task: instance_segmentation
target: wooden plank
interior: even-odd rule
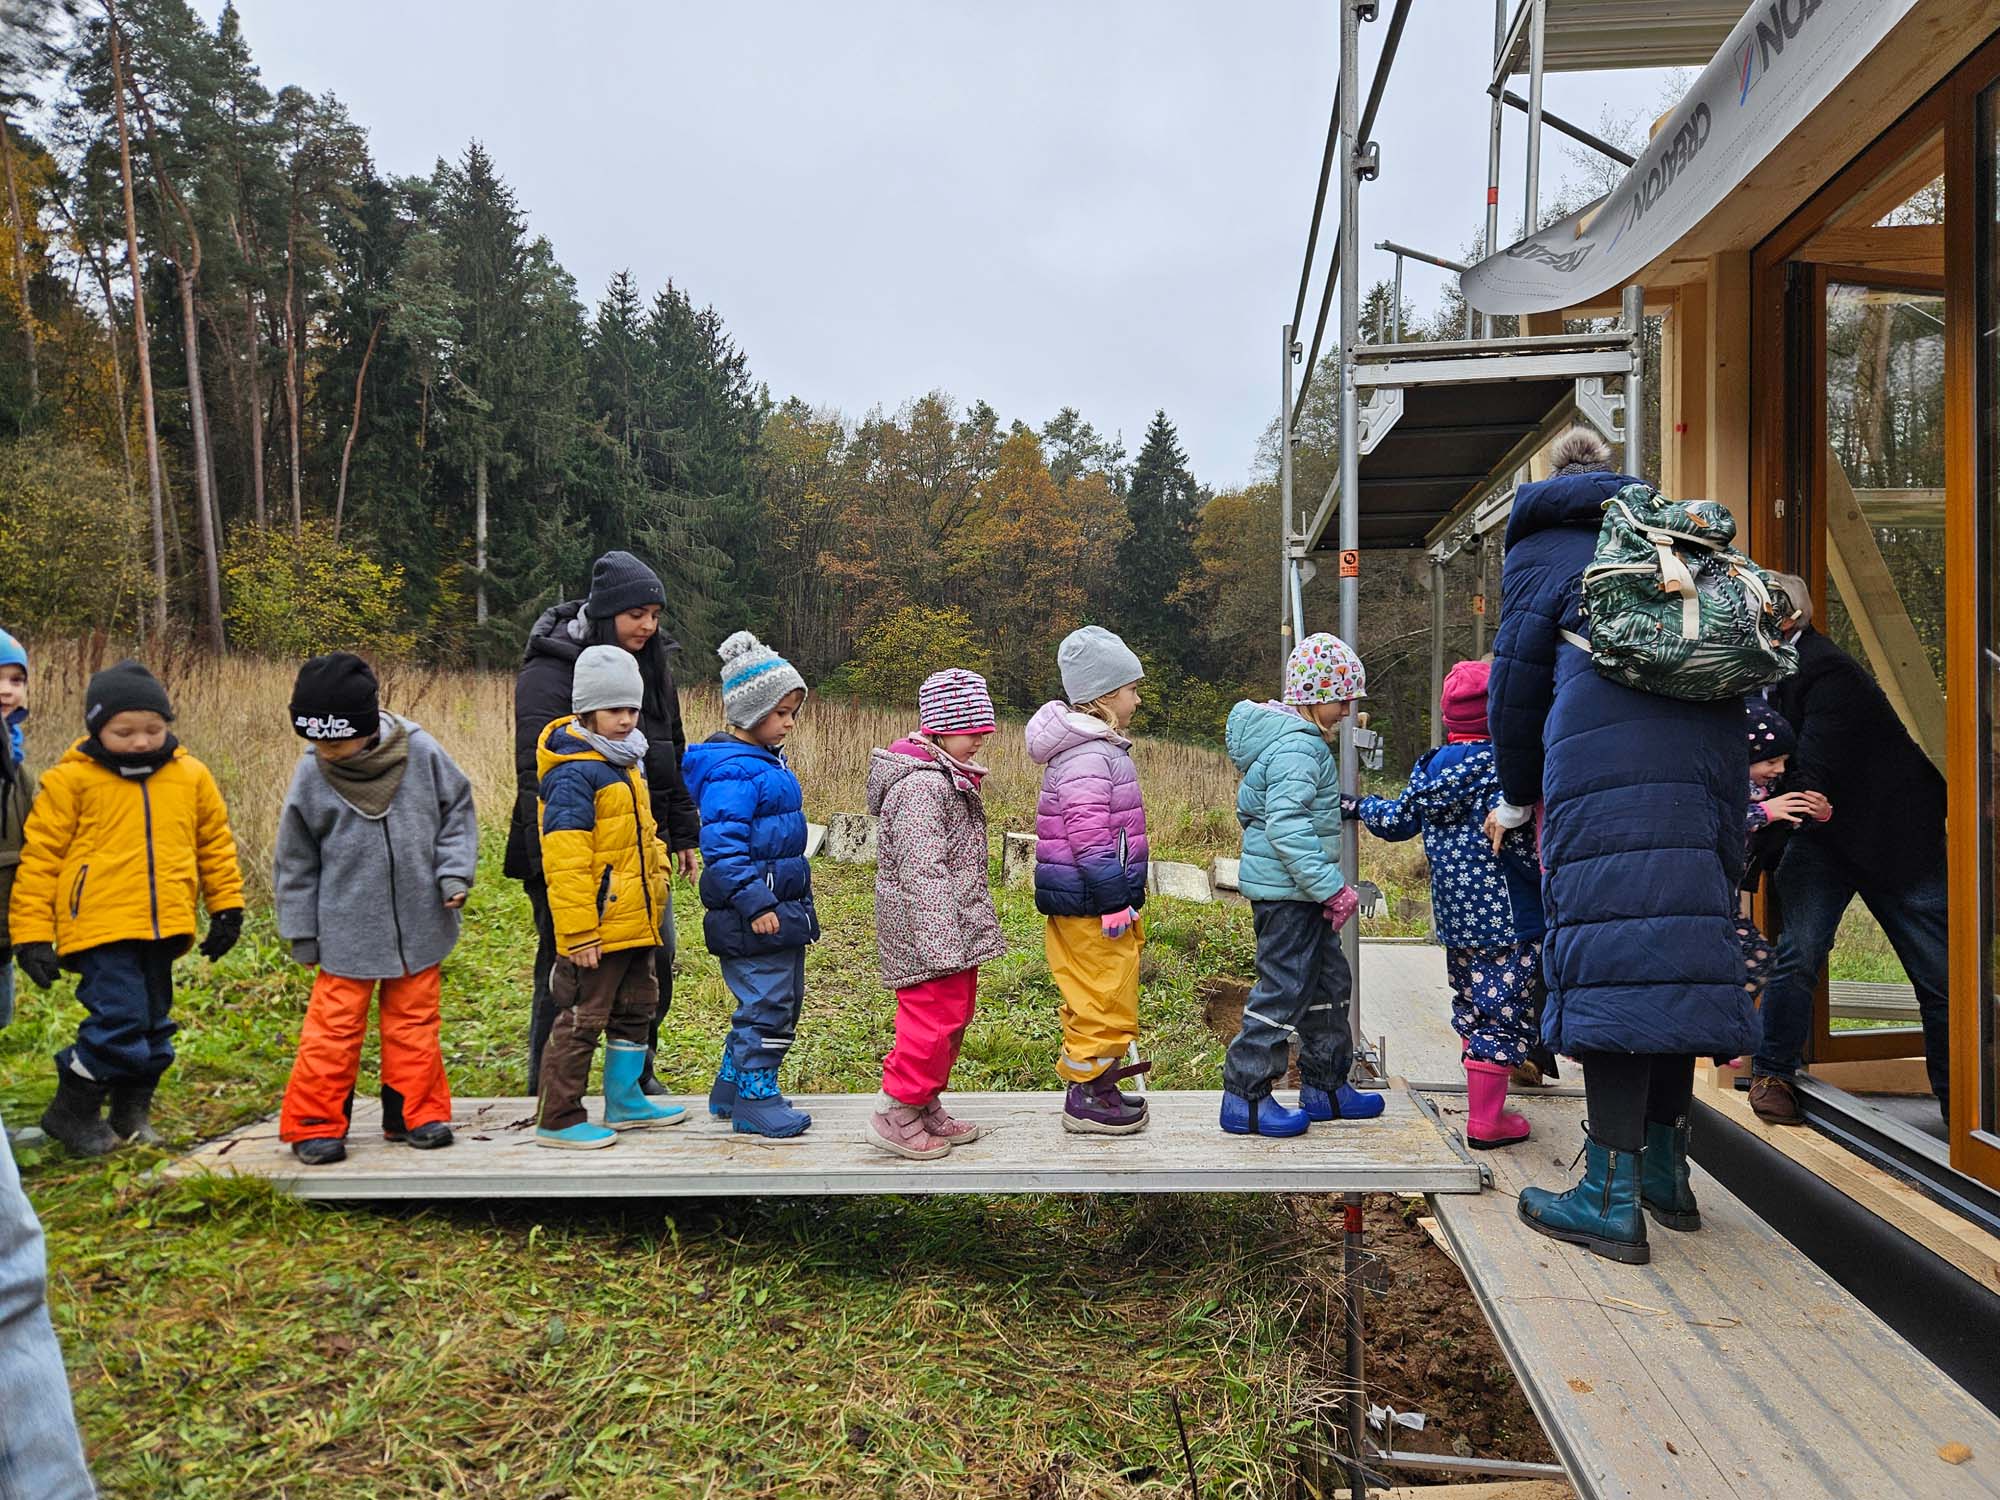
[[[1680,288],[1670,321],[1676,340],[1675,377],[1670,381],[1662,375],[1662,396],[1672,420],[1663,422],[1660,439],[1663,458],[1672,453],[1679,488],[1668,488],[1667,494],[1683,496],[1706,492],[1709,364],[1706,287],[1699,283]],[[1748,516],[1738,511],[1739,528],[1747,535]]]
[[[1825,450],[1827,564],[1878,681],[1910,733],[1931,759],[1942,767],[1945,747],[1945,703],[1936,674],[1840,460],[1830,446]]]
[[[581,1152],[540,1148],[533,1140],[534,1103],[526,1098],[455,1100],[456,1145],[445,1151],[419,1152],[381,1140],[379,1103],[357,1100],[346,1162],[311,1169],[298,1164],[269,1118],[207,1143],[168,1167],[168,1176],[207,1171],[261,1176],[297,1196],[330,1199],[547,1198],[983,1193],[1195,1192],[1477,1192],[1480,1177],[1404,1090],[1396,1089],[1379,1120],[1320,1126],[1291,1141],[1227,1136],[1217,1128],[1220,1093],[1152,1091],[1149,1129],[1130,1137],[1076,1136],[1061,1129],[1061,1095],[1053,1091],[951,1095],[954,1113],[991,1126],[988,1136],[937,1161],[907,1162],[865,1143],[863,1132],[875,1095],[797,1095],[795,1102],[815,1117],[811,1130],[789,1141],[738,1134],[706,1113],[705,1098],[678,1098],[691,1114],[686,1124],[625,1132],[611,1149]]]
[[[1515,1199],[1526,1184],[1557,1188],[1573,1180],[1570,1162],[1580,1137],[1581,1107],[1572,1101],[1530,1098],[1519,1102],[1537,1134],[1522,1146],[1486,1153],[1498,1191],[1434,1201],[1435,1211],[1498,1338],[1580,1495],[1592,1500],[1642,1496],[1923,1495],[1941,1500],[2000,1495],[2000,1422],[1704,1173],[1694,1173],[1705,1229],[1685,1236],[1649,1226],[1652,1264],[1626,1267],[1535,1235],[1518,1221]],[[1972,1448],[1973,1460],[1957,1467],[1939,1459],[1939,1447],[1956,1441]]]
[[[1702,1093],[1700,1100],[1732,1124],[1746,1130],[1854,1200],[1871,1213],[1958,1268],[1987,1289],[2000,1294],[2000,1242],[1906,1184],[1809,1128],[1768,1126],[1754,1116],[1746,1095],[1729,1089]],[[1818,1064],[1812,1071],[1820,1077]]]
[[[1747,252],[1713,256],[1709,261],[1706,300],[1706,345],[1710,359],[1706,395],[1706,496],[1727,505],[1741,522],[1749,517],[1752,365],[1750,259]]]
[[[1887,226],[1829,226],[1818,231],[1801,247],[1797,258],[1830,264],[1883,270],[1912,271],[1941,278],[1944,271],[1944,229],[1942,224],[1918,224]]]

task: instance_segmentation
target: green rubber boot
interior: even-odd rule
[[[1640,1209],[1640,1178],[1643,1153],[1612,1151],[1589,1136],[1586,1129],[1585,1170],[1582,1180],[1563,1193],[1530,1187],[1520,1191],[1518,1213],[1528,1227],[1548,1237],[1587,1248],[1595,1254],[1626,1264],[1646,1264],[1650,1258],[1644,1219]]]
[[[1690,1123],[1684,1115],[1671,1124],[1648,1123],[1641,1192],[1642,1206],[1660,1226],[1684,1233],[1701,1228],[1699,1209],[1691,1188],[1689,1167]]]

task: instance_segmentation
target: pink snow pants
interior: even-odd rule
[[[971,968],[898,990],[894,1045],[884,1061],[882,1090],[901,1104],[923,1107],[935,1102],[946,1086],[974,1011],[978,970]]]

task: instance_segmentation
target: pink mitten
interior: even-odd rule
[[[1326,919],[1336,931],[1342,928],[1357,912],[1360,902],[1359,892],[1353,886],[1346,886],[1322,904]]]
[[[1101,918],[1101,924],[1104,935],[1113,940],[1120,938],[1130,929],[1135,920],[1135,912],[1129,907],[1120,911],[1104,914]]]

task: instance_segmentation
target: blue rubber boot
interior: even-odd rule
[[[1354,1120],[1373,1118],[1381,1115],[1385,1107],[1385,1095],[1380,1092],[1362,1091],[1344,1082],[1333,1092],[1310,1086],[1301,1087],[1299,1096],[1301,1108],[1311,1121]]]
[[[1582,1246],[1600,1256],[1628,1264],[1646,1264],[1650,1258],[1644,1217],[1640,1208],[1640,1187],[1643,1152],[1613,1151],[1587,1136],[1584,1152],[1586,1167],[1582,1180],[1563,1193],[1531,1187],[1521,1189],[1518,1200],[1518,1215],[1531,1228],[1547,1237]]]
[[[1225,1092],[1220,1111],[1220,1125],[1223,1132],[1238,1135],[1257,1135],[1274,1138],[1295,1137],[1305,1133],[1311,1122],[1305,1110],[1285,1107],[1274,1095],[1252,1101],[1234,1093]]]
[[[617,1132],[607,1128],[585,1121],[559,1130],[538,1127],[535,1134],[535,1145],[562,1149],[585,1150],[601,1149],[613,1145],[617,1139]]]
[[[738,1072],[725,1040],[723,1052],[717,1075],[711,1086],[708,1103],[709,1113],[716,1118],[727,1119],[731,1117],[737,1097]]]
[[[1645,1212],[1664,1228],[1685,1233],[1701,1229],[1701,1218],[1691,1186],[1688,1158],[1691,1127],[1685,1116],[1670,1124],[1648,1122],[1641,1185],[1641,1202]]]
[[[680,1106],[661,1103],[641,1092],[640,1081],[648,1060],[648,1052],[644,1044],[612,1039],[607,1041],[604,1066],[604,1124],[615,1131],[681,1123],[686,1117],[686,1110]]]
[[[810,1115],[793,1107],[778,1090],[775,1069],[753,1069],[740,1072],[736,1081],[736,1096],[732,1119],[733,1128],[736,1132],[778,1139],[794,1137],[804,1132],[812,1123]]]

